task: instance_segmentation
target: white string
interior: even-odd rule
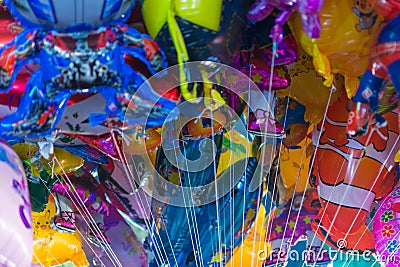
[[[113,129],[112,129],[109,124],[110,129],[110,133],[119,158],[121,159],[121,162],[126,175],[128,179],[134,179],[133,174],[129,168],[127,168],[127,161],[125,155],[121,152],[119,148],[118,143],[113,134]],[[146,219],[145,221],[146,227],[147,227],[156,250],[158,250],[157,254],[161,257],[164,263],[165,261],[162,255],[160,247],[161,247],[166,257],[166,260],[170,266],[171,265],[169,259],[164,247],[165,246],[159,246],[157,241],[154,236],[154,234],[151,227],[147,221]],[[142,199],[142,198],[139,193],[139,197],[137,194],[133,194],[136,198],[138,200],[137,203],[143,211],[144,209],[145,211]],[[138,189],[134,183],[130,183],[132,191],[134,192]],[[147,210],[151,211],[151,207],[146,197],[144,197],[147,205]],[[169,243],[172,249],[172,247],[172,246],[168,232],[166,230],[166,235]],[[149,214],[151,218],[154,222],[156,221],[152,212],[147,213]],[[134,161],[131,162],[133,163],[135,170],[136,168],[136,173],[139,173],[137,169],[136,165]],[[172,254],[176,262],[176,259],[174,251],[172,250]]]

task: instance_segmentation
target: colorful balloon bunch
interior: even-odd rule
[[[66,1],[44,0],[0,0],[0,136],[1,204],[0,213],[0,266],[186,266],[297,266],[301,264],[319,266],[353,266],[332,258],[332,250],[346,256],[369,252],[373,260],[391,266],[398,266],[400,249],[399,206],[400,151],[398,97],[399,90],[397,49],[400,6],[398,0],[306,0],[302,1],[258,0],[84,0]],[[302,259],[292,259],[296,252]]]

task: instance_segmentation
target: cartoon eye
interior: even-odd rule
[[[38,225],[40,225],[40,222],[35,223]]]
[[[108,71],[108,67],[104,65],[100,67],[100,72],[102,72],[106,73]]]
[[[50,222],[46,222],[47,226],[49,223]]]

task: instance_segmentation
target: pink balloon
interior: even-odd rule
[[[384,200],[379,203],[380,205],[374,217],[373,226],[373,234],[375,242],[376,251],[379,257],[380,261],[384,263],[386,267],[400,266],[400,188],[395,188]]]
[[[31,210],[28,187],[24,171],[19,158],[7,143],[0,141],[0,168],[1,172],[0,183],[0,198],[1,202],[0,209],[0,266],[4,266],[8,267],[15,266],[22,267],[31,266],[33,250],[33,237],[31,215]]]

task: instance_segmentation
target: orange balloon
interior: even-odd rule
[[[280,76],[284,75],[289,78],[290,84],[286,89],[276,91],[277,97],[282,98],[288,96],[305,106],[306,110],[304,116],[304,120],[312,124],[321,122],[329,100],[329,106],[336,101],[340,95],[340,89],[344,87],[343,78],[339,75],[336,76],[334,80],[334,84],[337,89],[331,93],[329,88],[324,85],[324,78],[318,73],[313,64],[313,58],[302,49],[299,49],[299,55],[297,60],[291,64],[285,65],[281,67],[278,67]]]
[[[32,212],[34,239],[34,243],[33,247],[34,251],[34,255],[32,259],[33,263],[39,264],[42,266],[48,267],[65,263],[71,260],[76,267],[81,267],[90,266],[82,247],[81,239],[78,232],[72,233],[61,233],[51,228],[51,221],[56,213],[56,207],[54,202],[54,198],[50,196],[49,201],[43,212],[38,213]]]
[[[126,153],[134,155],[141,155],[154,150],[161,145],[161,136],[159,132],[158,131],[159,128],[150,128],[146,130],[145,129],[144,135],[141,135],[137,133],[127,135],[130,139],[128,143],[124,143],[123,147]]]
[[[322,27],[320,38],[316,39],[310,39],[302,29],[301,19],[299,15],[294,18],[293,25],[293,31],[298,41],[308,54],[313,55],[313,62],[316,70],[326,79],[325,84],[330,87],[334,78],[334,73],[339,73],[345,75],[346,88],[349,98],[356,92],[359,82],[359,76],[363,74],[368,64],[369,51],[372,43],[373,36],[377,32],[379,24],[382,20],[372,6],[365,0],[325,0],[321,11],[319,15]]]
[[[227,264],[226,267],[239,267],[243,266],[262,267],[263,265],[263,260],[269,256],[270,252],[270,246],[265,240],[266,228],[266,224],[268,220],[268,216],[266,214],[265,207],[261,205],[254,223],[245,239],[242,244],[235,248],[234,253],[232,257]]]

